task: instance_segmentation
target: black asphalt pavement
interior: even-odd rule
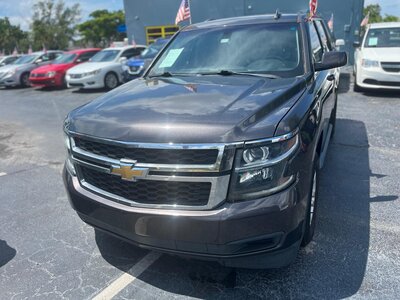
[[[221,299],[338,299],[350,297],[358,299],[400,299],[400,92],[353,93],[352,88],[352,75],[344,73],[341,80],[336,133],[331,143],[322,174],[318,222],[314,241],[301,251],[295,263],[287,268],[275,270],[236,270],[225,268],[213,263],[186,260],[178,257],[163,255],[126,286],[119,289],[114,299],[157,299],[194,298]],[[62,133],[62,122],[68,111],[102,95],[105,91],[80,92],[76,90],[0,89],[0,299],[91,299],[127,274],[135,274],[135,269],[149,252],[95,231],[81,221],[69,205],[61,178],[61,171],[65,156]]]

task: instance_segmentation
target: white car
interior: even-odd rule
[[[116,87],[123,82],[123,65],[129,58],[140,55],[140,53],[147,47],[145,46],[138,45],[134,46],[116,47],[104,49],[91,58],[90,61],[79,65],[68,70],[66,74],[66,80],[69,87],[78,87],[88,89],[105,88],[110,90]]]
[[[376,23],[368,26],[361,45],[354,44],[362,47],[356,48],[355,55],[354,73],[355,77],[354,91],[360,91],[363,89],[400,89],[400,22],[393,22],[391,23]]]

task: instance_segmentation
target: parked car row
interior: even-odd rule
[[[20,55],[9,55],[7,56],[0,56],[0,67],[7,65],[12,63],[20,57]]]
[[[101,88],[105,88],[110,90],[129,79],[124,73],[125,69],[125,65],[129,59],[139,57],[142,52],[148,48],[145,46],[137,45],[133,46],[114,47],[105,49],[94,48],[68,51],[70,52],[57,51],[35,52],[28,55],[23,55],[18,57],[12,56],[13,62],[10,57],[1,58],[0,63],[4,62],[5,65],[0,67],[0,87],[28,86],[51,87],[76,87],[88,89]],[[154,48],[151,53],[156,53]]]

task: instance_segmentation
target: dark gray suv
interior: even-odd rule
[[[317,18],[310,21],[305,15],[276,15],[251,16],[210,21],[186,27],[173,37],[153,62],[142,78],[129,83],[69,113],[64,124],[65,138],[68,154],[64,174],[64,180],[71,204],[83,220],[96,228],[145,248],[194,258],[217,261],[228,266],[251,268],[269,268],[285,266],[294,260],[301,245],[306,245],[313,237],[318,204],[318,178],[330,140],[335,128],[339,67],[347,63],[346,53],[335,51],[333,41],[324,21]]]

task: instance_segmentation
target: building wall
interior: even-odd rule
[[[277,8],[284,13],[295,13],[301,11],[307,12],[309,0],[190,0],[193,23],[204,21],[208,19],[214,19],[246,15],[274,13]],[[134,38],[137,43],[146,44],[145,26],[154,26],[173,25],[181,0],[124,0],[124,4],[126,13],[127,35],[130,41]],[[347,45],[342,49],[349,53],[351,64],[353,61],[353,55],[354,49],[352,45],[354,40],[358,40],[364,0],[319,0],[318,14],[327,20],[329,20],[333,12],[334,18],[334,32],[337,39],[344,39]]]

